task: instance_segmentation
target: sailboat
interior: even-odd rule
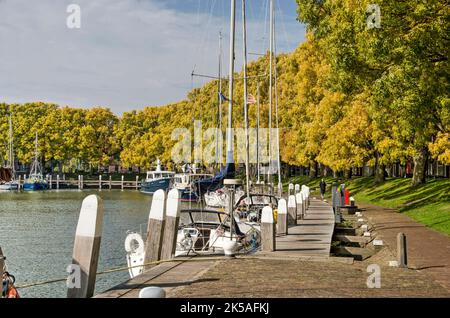
[[[47,182],[43,176],[42,169],[41,165],[38,159],[38,135],[36,132],[35,143],[35,157],[33,162],[31,166],[29,178],[25,180],[23,187],[23,191],[35,191],[46,190],[50,187]]]
[[[15,165],[13,143],[12,117],[12,112],[10,112],[9,121],[9,136],[8,163],[6,167],[1,169],[0,182],[0,190],[6,191],[15,190],[19,190],[19,185],[15,178]]]

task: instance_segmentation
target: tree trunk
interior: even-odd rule
[[[346,180],[347,180],[351,179],[352,175],[352,169],[346,169],[344,172],[344,176]]]
[[[311,161],[310,164],[310,178],[317,178],[318,167],[318,163],[315,161]]]
[[[414,162],[414,166],[413,173],[412,185],[415,186],[423,184],[426,182],[426,173],[427,165],[428,153],[428,149],[425,147],[419,151],[419,153],[413,158]]]
[[[377,183],[381,183],[385,182],[385,165],[381,164],[379,160],[379,155],[380,154],[376,153],[375,168],[375,182]]]

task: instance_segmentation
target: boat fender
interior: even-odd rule
[[[278,209],[275,209],[273,210],[274,222],[277,223],[278,211]]]
[[[126,237],[125,242],[125,250],[129,253],[144,253],[144,242],[140,234],[136,233],[131,233]]]

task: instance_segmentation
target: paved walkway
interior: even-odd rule
[[[396,240],[397,234],[401,232],[405,233],[407,240],[408,266],[416,269],[429,275],[438,283],[450,292],[450,237],[430,229],[393,209],[384,208],[368,205],[359,205],[363,210],[363,215],[368,218],[375,227],[375,231],[380,239],[384,240],[395,256],[396,254]]]
[[[168,297],[185,298],[224,297],[234,298],[255,297],[259,298],[278,297],[423,297],[450,297],[449,282],[450,237],[435,232],[392,210],[366,206],[363,214],[374,224],[378,237],[383,239],[387,248],[363,262],[354,262],[344,258],[328,257],[323,241],[329,237],[318,229],[331,221],[324,203],[313,200],[311,212],[303,222],[304,230],[300,227],[292,227],[290,235],[278,238],[280,251],[268,254],[258,253],[252,257],[239,257],[235,259],[211,259],[198,262],[187,262],[177,261],[159,265],[141,276],[96,297],[137,297],[140,289],[149,286],[159,286],[165,289]],[[404,232],[407,236],[410,269],[393,268],[386,265],[395,256],[396,236],[398,232]],[[381,288],[377,289],[369,288],[366,283],[370,273],[366,270],[370,264],[379,264],[381,271]],[[312,213],[323,209],[324,213]],[[319,241],[308,241],[312,237]],[[299,249],[298,244],[305,247]]]
[[[270,254],[278,255],[301,256],[329,257],[335,222],[334,214],[332,208],[328,204],[318,200],[311,199],[310,206],[306,213],[306,217],[302,220],[298,220],[298,225],[289,227],[288,231],[288,235],[277,236],[276,241],[276,252]]]

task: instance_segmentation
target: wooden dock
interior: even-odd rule
[[[276,241],[276,251],[272,252],[259,252],[251,256],[240,256],[239,259],[244,258],[283,258],[288,259],[295,258],[303,260],[328,259],[330,253],[331,243],[335,222],[334,214],[332,209],[327,203],[317,200],[311,200],[311,204],[306,216],[303,220],[298,220],[298,225],[289,227],[289,234],[284,236],[277,236]],[[225,257],[213,259],[209,258],[201,260],[199,256],[194,258],[178,258],[171,262],[163,263],[152,268],[136,278],[123,283],[103,293],[97,295],[96,298],[137,298],[141,289],[150,286],[156,286],[164,288],[169,297],[178,288],[189,288],[189,285],[203,281],[202,276],[217,264],[230,259]],[[265,278],[261,276],[261,279],[270,279],[270,277]]]
[[[77,189],[82,190],[87,189],[110,190],[114,189],[129,190],[140,190],[142,183],[137,175],[135,180],[126,180],[122,174],[121,180],[112,180],[111,176],[104,179],[100,176],[96,179],[84,180],[84,175],[79,175],[78,179],[65,179],[65,177],[55,176],[50,175],[45,178],[48,184],[50,190],[69,189]],[[18,182],[19,186],[19,190],[23,189],[23,185],[26,179],[26,175],[19,175],[17,182]]]
[[[298,220],[297,225],[289,227],[288,235],[277,236],[276,241],[276,251],[269,253],[281,256],[309,256],[328,257],[330,253],[332,239],[335,223],[335,218],[332,207],[323,201],[311,199],[310,206],[303,220]]]

